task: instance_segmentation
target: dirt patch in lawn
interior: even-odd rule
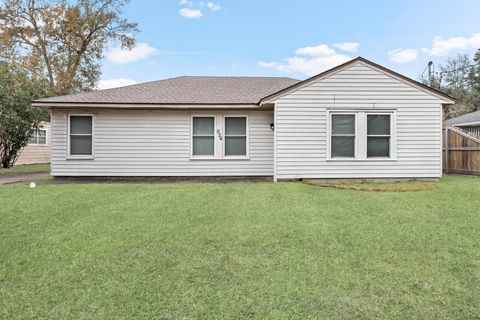
[[[373,192],[415,192],[435,190],[439,182],[421,181],[416,180],[393,182],[383,182],[361,181],[349,181],[345,182],[341,181],[336,181],[328,182],[324,180],[305,180],[304,183],[315,186],[325,187],[346,190],[364,191]]]

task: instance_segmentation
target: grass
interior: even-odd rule
[[[23,185],[0,186],[0,318],[73,319],[246,319],[471,319],[480,317],[480,184],[480,177],[447,176],[442,179],[437,188],[427,192],[367,192],[315,187],[301,183],[169,184],[125,184],[39,185],[35,190]]]
[[[22,165],[14,166],[10,168],[6,169],[4,168],[0,168],[0,176],[2,175],[23,174],[34,173],[49,172],[50,170],[50,165],[49,163],[46,163],[42,164],[38,164]]]

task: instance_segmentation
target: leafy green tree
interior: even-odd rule
[[[456,105],[444,106],[444,118],[447,119],[480,109],[480,48],[474,55],[473,60],[466,54],[462,55],[458,54],[456,57],[448,59],[445,64],[439,66],[439,70],[432,79],[428,80],[423,78],[423,82],[452,96],[457,100]]]
[[[449,58],[444,65],[440,65],[440,69],[439,76],[437,77],[440,88],[442,91],[458,99],[455,105],[444,106],[444,118],[448,119],[475,110],[474,91],[472,80],[472,59],[467,55],[460,55],[460,54],[453,58]]]
[[[37,129],[41,121],[48,119],[48,113],[44,110],[31,106],[31,100],[44,97],[48,94],[48,83],[44,80],[36,80],[26,73],[4,62],[0,62],[0,167],[7,168],[11,167],[15,162],[19,155],[22,148],[26,146],[33,129]]]
[[[478,49],[473,58],[474,64],[473,68],[472,66],[471,78],[473,90],[473,99],[475,106],[475,110],[480,110],[480,49]]]
[[[121,18],[121,9],[129,0],[4,0],[0,4],[0,57],[11,64],[15,64],[32,73],[37,77],[45,77],[48,81],[50,92],[54,95],[61,95],[84,91],[94,88],[101,73],[100,61],[108,44],[114,41],[119,41],[123,49],[131,49],[135,44],[134,34],[137,30],[137,24]]]

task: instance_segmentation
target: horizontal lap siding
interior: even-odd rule
[[[51,159],[50,160],[51,154],[51,148],[50,123],[45,123],[39,128],[47,130],[46,131],[47,136],[45,145],[28,145],[21,151],[20,155],[14,165],[20,165],[40,163],[49,163]]]
[[[273,122],[273,111],[254,111],[242,112],[237,114],[248,115],[249,122],[250,160],[190,160],[190,130],[191,116],[189,111],[178,111],[156,110],[154,111],[96,111],[95,120],[95,158],[91,160],[79,160],[67,159],[67,111],[52,111],[52,141],[53,145],[52,172],[53,176],[269,176],[273,175],[273,134],[269,124]],[[231,112],[225,114],[236,114]]]
[[[361,63],[359,63],[336,74],[293,92],[276,101],[276,133],[277,147],[276,161],[277,165],[276,174],[278,179],[303,178],[391,178],[439,177],[441,173],[441,102],[436,98]],[[327,161],[327,109],[335,111],[335,107],[353,109],[360,107],[371,109],[374,105],[377,109],[396,108],[397,152],[397,161]]]

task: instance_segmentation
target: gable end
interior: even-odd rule
[[[308,86],[313,83],[329,77],[358,64],[365,66],[385,75],[401,82],[438,99],[441,100],[442,104],[451,104],[455,103],[455,99],[442,92],[429,87],[419,82],[402,75],[391,70],[366,59],[362,57],[358,57],[352,60],[319,74],[293,85],[262,99],[259,103],[260,105],[264,103],[272,103],[284,96]]]

